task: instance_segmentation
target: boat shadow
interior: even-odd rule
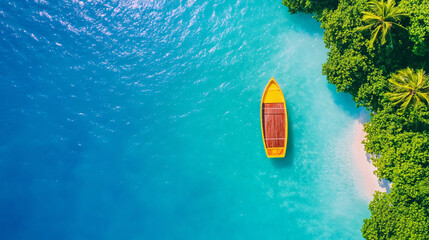
[[[285,157],[281,158],[270,158],[270,160],[273,166],[278,169],[287,168],[291,167],[293,165],[294,153],[293,134],[293,128],[289,127],[291,128],[288,128],[288,138],[286,152]],[[292,126],[291,118],[289,116],[288,121],[288,126]]]

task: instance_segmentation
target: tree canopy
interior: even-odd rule
[[[378,1],[372,0],[367,3],[367,5],[370,11],[362,11],[363,16],[362,20],[368,25],[357,28],[360,30],[372,29],[371,38],[369,42],[369,46],[372,47],[377,37],[381,37],[381,45],[386,44],[386,36],[389,36],[390,43],[392,43],[391,34],[390,35],[391,28],[396,25],[397,27],[405,28],[396,22],[400,21],[401,17],[408,15],[399,8],[395,6],[395,0],[388,0],[385,3],[384,0]]]
[[[415,71],[409,68],[401,70],[399,70],[398,73],[392,75],[392,76],[389,80],[394,91],[386,93],[386,96],[396,105],[401,104],[401,111],[404,112],[409,105],[425,104],[429,104],[429,83],[423,69]]]
[[[345,92],[352,95],[358,106],[363,106],[371,111],[371,120],[365,124],[366,138],[364,142],[366,151],[373,156],[372,161],[377,168],[376,174],[380,178],[385,178],[393,183],[390,194],[377,192],[369,206],[371,217],[363,221],[362,232],[365,239],[427,239],[429,235],[429,129],[428,80],[424,72],[429,70],[429,0],[400,0],[396,6],[394,1],[343,0],[329,1],[305,0],[283,0],[283,4],[287,6],[292,13],[299,12],[313,13],[324,31],[325,46],[330,49],[327,61],[323,66],[322,71],[327,77],[328,81],[337,87],[337,91]]]

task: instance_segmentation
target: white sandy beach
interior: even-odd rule
[[[358,186],[363,194],[363,196],[369,200],[372,200],[375,191],[379,191],[384,192],[389,191],[389,182],[385,180],[381,181],[378,180],[377,176],[373,173],[376,169],[372,164],[370,159],[370,155],[365,152],[364,146],[362,142],[366,135],[362,121],[355,120],[354,125],[354,137],[352,145],[352,152],[357,174]]]

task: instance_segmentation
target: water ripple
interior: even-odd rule
[[[336,186],[346,193],[351,193],[348,168],[341,164],[341,154],[328,154],[344,151],[345,147],[330,147],[322,144],[326,135],[341,144],[348,142],[338,138],[350,118],[337,109],[320,73],[326,55],[318,26],[307,16],[290,16],[279,1],[200,1],[112,0],[18,1],[6,0],[0,2],[0,103],[3,110],[0,121],[0,177],[5,194],[0,195],[0,204],[16,211],[0,207],[0,214],[14,223],[23,223],[11,229],[9,239],[29,238],[80,239],[96,236],[103,239],[142,238],[170,239],[172,235],[181,239],[189,239],[188,231],[199,239],[240,238],[253,239],[295,236],[299,239],[321,236],[351,239],[350,233],[358,233],[362,217],[329,215],[333,201],[347,211],[361,203],[355,199],[345,199],[340,203],[333,200]],[[277,77],[285,91],[293,128],[292,162],[283,166],[265,159],[260,136],[259,109],[261,90],[271,76]],[[344,181],[336,182],[339,173],[346,176]],[[328,160],[337,164],[327,165]]]

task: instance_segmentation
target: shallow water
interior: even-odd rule
[[[308,15],[290,15],[280,1],[113,1],[63,1],[39,0],[28,1],[0,1],[0,103],[3,110],[0,120],[0,231],[7,239],[361,239],[360,227],[369,213],[365,197],[359,192],[350,149],[353,139],[353,123],[362,113],[348,96],[337,93],[321,74],[321,67],[327,57],[319,24]],[[274,76],[285,93],[289,119],[289,140],[286,158],[273,160],[266,158],[262,143],[259,116],[260,99],[265,85]]]

